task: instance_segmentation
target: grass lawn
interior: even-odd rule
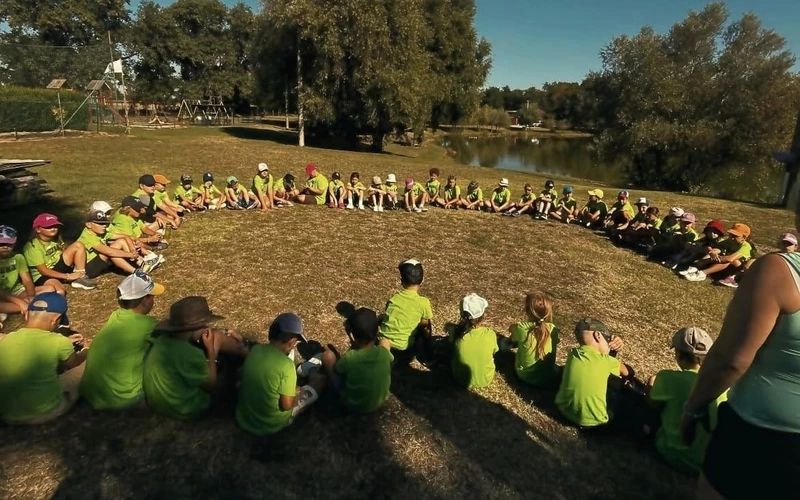
[[[627,437],[586,436],[559,421],[551,393],[530,389],[517,381],[510,358],[500,357],[495,382],[485,390],[470,392],[455,387],[448,376],[420,369],[394,376],[389,404],[374,416],[342,417],[318,405],[281,435],[260,441],[238,430],[232,417],[209,417],[191,424],[153,416],[100,414],[81,403],[59,423],[31,428],[0,428],[0,496],[7,499],[58,498],[261,498],[329,497],[356,498],[497,498],[549,496],[553,498],[687,498],[695,479],[672,471],[645,445]],[[460,297],[474,291],[489,299],[488,324],[501,333],[523,318],[524,292],[540,287],[554,296],[556,323],[564,331],[559,362],[574,344],[570,334],[577,318],[596,315],[627,342],[620,356],[644,378],[674,364],[668,340],[678,327],[698,324],[716,336],[732,291],[706,283],[689,283],[580,227],[475,213],[435,210],[422,214],[361,212],[297,206],[266,213],[219,212],[195,215],[171,237],[166,264],[154,276],[168,288],[152,313],[162,318],[172,302],[191,293],[207,295],[214,311],[227,317],[219,324],[265,341],[268,321],[282,311],[294,311],[304,318],[309,336],[344,351],[348,345],[334,306],[341,299],[380,310],[399,285],[396,264],[410,256],[422,260],[426,270],[422,293],[432,300],[436,325],[457,320]],[[525,181],[540,186],[545,179],[523,173],[457,166],[433,143],[417,148],[390,147],[385,155],[310,148],[298,149],[276,130],[231,128],[151,131],[135,129],[132,136],[70,138],[0,144],[0,157],[53,159],[52,165],[37,169],[56,192],[47,204],[0,215],[0,222],[29,226],[34,210],[53,210],[67,219],[66,236],[78,234],[82,210],[96,198],[117,203],[134,189],[141,173],[161,173],[176,181],[182,173],[214,172],[219,185],[228,174],[249,183],[258,161],[268,161],[274,176],[290,170],[301,178],[304,165],[313,160],[323,173],[360,171],[362,179],[391,172],[420,179],[435,165],[458,176],[463,187],[474,178],[488,191],[501,175],[509,178],[516,197]],[[727,201],[636,190],[631,196],[646,196],[664,210],[678,204],[695,213],[703,224],[711,217],[750,223],[760,251],[771,250],[779,234],[792,227],[792,218],[786,211]],[[71,319],[76,330],[92,336],[115,308],[114,289],[120,277],[104,276],[97,291],[70,291]],[[573,182],[582,202],[587,182]]]

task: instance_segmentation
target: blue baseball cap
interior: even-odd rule
[[[565,194],[573,193],[573,187],[569,185],[568,185],[564,187],[562,192]]]
[[[45,312],[61,314],[66,314],[68,307],[67,302],[65,297],[55,292],[45,292],[37,295],[32,299],[28,307],[28,311],[41,312]]]
[[[297,315],[293,313],[282,313],[276,317],[270,326],[270,330],[284,334],[295,336],[304,342],[307,342],[307,338],[304,336],[302,319]]]

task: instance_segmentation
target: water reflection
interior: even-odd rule
[[[613,185],[625,184],[623,171],[619,164],[602,160],[598,158],[592,139],[557,139],[549,138],[535,139],[521,135],[496,138],[479,138],[471,139],[465,136],[453,135],[445,138],[442,144],[452,150],[458,162],[468,165],[499,168],[565,177],[566,176],[592,180]]]

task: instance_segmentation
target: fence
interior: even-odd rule
[[[80,107],[86,97],[82,92],[72,91],[60,91],[9,86],[0,86],[0,132],[32,132],[53,131],[60,128],[62,121],[66,122],[72,117],[67,128],[85,130],[89,127],[90,109],[86,106]]]

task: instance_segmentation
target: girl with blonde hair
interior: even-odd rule
[[[560,371],[556,365],[556,351],[559,340],[559,331],[552,321],[552,315],[553,305],[552,300],[545,292],[536,290],[527,294],[525,298],[525,308],[527,320],[513,325],[509,328],[512,343],[517,347],[515,362],[515,371],[521,380],[533,386],[545,388],[554,388],[558,386],[560,375]]]

